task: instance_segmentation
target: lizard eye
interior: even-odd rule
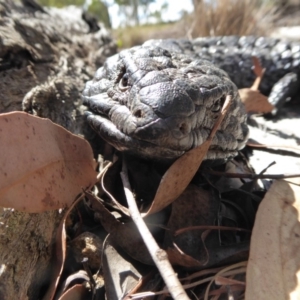
[[[128,88],[128,75],[126,72],[122,77],[119,82],[119,87],[121,91],[126,91]]]
[[[215,113],[219,112],[222,108],[225,100],[225,98],[223,95],[220,99],[216,100],[214,104],[212,105],[211,110],[211,111]]]

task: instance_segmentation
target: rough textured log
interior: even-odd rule
[[[74,6],[63,9],[45,9],[46,13],[38,11],[34,12],[26,7],[19,6],[10,1],[0,1],[0,74],[1,78],[0,85],[0,112],[7,112],[21,109],[42,117],[48,117],[53,121],[76,133],[81,132],[81,124],[78,120],[82,114],[81,101],[81,92],[86,81],[92,77],[97,67],[101,66],[106,58],[116,52],[115,44],[102,24],[99,31],[90,33],[88,24],[82,18],[82,10]]]
[[[115,45],[109,34],[103,26],[99,24],[100,30],[91,34],[88,24],[82,19],[82,11],[75,7],[69,7],[64,9],[44,8],[45,12],[22,6],[11,1],[0,0],[0,113],[21,110],[43,117],[47,117],[75,133],[83,133],[82,119],[81,93],[85,82],[92,77],[96,69],[102,65],[107,56],[114,54],[116,50]],[[40,299],[49,285],[56,234],[58,224],[63,214],[56,212],[50,212],[38,214],[32,214],[17,212],[10,209],[2,209],[0,216],[0,299]],[[0,149],[6,146],[0,143]]]

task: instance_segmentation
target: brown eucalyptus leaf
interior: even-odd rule
[[[200,146],[191,150],[185,154],[175,161],[167,171],[163,177],[151,206],[147,214],[151,214],[157,212],[161,210],[173,202],[184,190],[186,188],[197,171],[205,156],[209,148],[211,140],[206,141]]]
[[[11,207],[21,211],[32,212],[39,212],[71,206],[70,205],[78,194],[85,188],[95,183],[96,179],[95,164],[91,147],[88,142],[47,119],[44,119],[21,112],[13,112],[0,115],[0,206],[5,207]]]
[[[84,270],[80,270],[68,276],[67,278],[60,286],[61,291],[58,291],[56,295],[56,299],[57,298],[64,294],[72,285],[73,284],[79,281],[79,280],[83,282],[89,282],[90,280],[90,279],[86,271]]]
[[[241,99],[245,106],[247,112],[250,113],[267,113],[271,112],[274,108],[274,106],[270,104],[267,97],[263,95],[259,92],[259,86],[260,84],[265,71],[265,69],[263,69],[259,60],[257,57],[252,57],[254,69],[254,72],[256,76],[256,78],[253,84],[250,88],[244,88],[239,90],[240,95]]]
[[[163,176],[151,206],[145,215],[152,214],[161,210],[170,204],[181,195],[191,181],[194,176],[199,168],[210,146],[214,136],[220,125],[229,108],[231,100],[231,96],[227,96],[221,112],[209,136],[205,142],[201,145],[187,152],[179,158],[174,162]]]
[[[280,180],[274,182],[262,201],[257,212],[255,223],[252,234],[249,260],[247,268],[246,293],[246,300],[259,299],[274,299],[278,300],[291,299],[300,299],[300,216],[300,180],[298,179],[295,184]]]
[[[251,88],[242,88],[244,89],[239,89],[239,92],[241,99],[245,106],[247,112],[250,113],[267,113],[271,112],[274,108],[274,106],[268,102],[268,98],[260,93],[258,90],[255,90]]]

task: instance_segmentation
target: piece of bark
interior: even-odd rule
[[[53,247],[56,236],[56,230],[63,214],[59,214],[57,211],[53,211],[37,214],[32,214],[15,211],[11,209],[2,209],[1,215],[0,232],[0,262],[1,266],[0,287],[0,299],[20,299],[24,300],[31,299],[39,299],[40,293],[42,288],[48,285],[48,281],[50,278],[52,267],[51,263],[53,252]]]
[[[47,14],[38,12],[34,14],[21,6],[11,1],[0,0],[0,12],[1,16],[0,31],[1,40],[0,55],[0,93],[1,97],[0,106],[0,112],[8,112],[16,110],[23,110],[38,116],[50,118],[54,122],[63,126],[74,133],[83,133],[82,118],[83,108],[81,100],[81,95],[85,82],[93,77],[95,72],[104,62],[107,57],[113,55],[116,51],[116,46],[108,31],[101,25],[100,31],[89,33],[89,26],[82,18],[82,10],[74,5],[63,9],[51,8],[47,9]]]

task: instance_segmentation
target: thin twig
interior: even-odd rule
[[[292,152],[296,155],[299,156],[300,148],[299,146],[292,146],[280,144],[262,144],[255,142],[251,141],[251,142],[248,141],[246,145],[252,148],[263,149],[269,150],[273,148],[277,149],[279,151],[287,151]]]
[[[167,254],[163,249],[159,248],[156,242],[140,214],[133,195],[131,189],[128,177],[127,168],[125,160],[123,160],[123,164],[122,169],[121,176],[128,205],[131,217],[133,221],[137,227],[149,252],[161,275],[167,287],[169,292],[174,299],[190,300],[186,293],[181,284],[168,259]]]
[[[175,237],[188,231],[199,230],[213,230],[228,231],[232,231],[247,232],[251,232],[251,231],[246,229],[235,227],[223,226],[205,225],[200,225],[198,226],[191,226],[179,229],[175,231],[173,235],[175,236]]]
[[[224,172],[217,171],[206,169],[200,172],[203,173],[208,173],[208,174],[220,176],[228,178],[238,178],[257,179],[278,179],[293,178],[300,177],[300,174],[247,174]]]

